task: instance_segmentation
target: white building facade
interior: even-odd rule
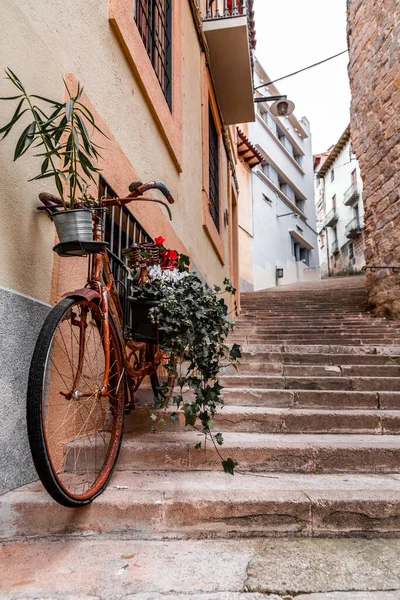
[[[340,139],[325,155],[315,157],[315,191],[317,215],[317,226],[321,269],[323,278],[333,275],[349,274],[361,272],[365,264],[364,251],[365,246],[364,235],[364,211],[362,199],[362,182],[358,162],[352,151],[351,142],[350,127],[347,127]]]
[[[276,117],[270,112],[271,102],[257,103],[256,122],[248,124],[248,136],[263,158],[263,162],[252,170],[251,212],[252,216],[252,231],[247,233],[252,236],[253,272],[253,282],[242,282],[243,289],[263,289],[294,282],[320,278],[315,212],[313,177],[313,161],[311,145],[310,126],[306,118],[299,120],[293,114],[288,117]],[[255,87],[270,80],[268,75],[256,59],[255,64]],[[269,85],[257,91],[258,96],[274,96],[280,93],[274,85]]]

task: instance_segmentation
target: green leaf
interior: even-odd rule
[[[66,117],[67,122],[69,122],[70,121],[74,106],[74,101],[71,99],[69,99],[66,103],[65,107]]]
[[[172,412],[174,413],[171,413],[169,418],[171,423],[175,424],[179,422],[179,416],[177,412]]]
[[[49,163],[49,158],[47,157],[43,162],[41,166],[41,173],[42,175],[47,171]]]
[[[13,100],[18,99],[22,97],[23,97],[22,93],[21,95],[6,97],[0,97],[0,100]]]
[[[73,138],[74,143],[77,149],[79,148],[79,138],[78,133],[75,127],[73,125],[71,128],[71,131]]]
[[[240,345],[236,344],[233,344],[231,349],[230,351],[230,355],[231,359],[236,360],[242,358],[241,348]]]
[[[25,100],[25,98],[23,98],[18,104],[13,116],[9,122],[4,126],[0,129],[0,133],[2,133],[6,131],[11,128],[21,115],[20,112],[22,105]]]
[[[86,127],[84,122],[82,118],[78,113],[76,117],[81,133],[84,144],[86,149],[92,149],[92,144]]]
[[[230,458],[227,459],[222,461],[222,465],[225,473],[230,473],[228,474],[234,475],[234,470],[238,463]]]
[[[185,415],[185,425],[194,426],[196,422],[197,418],[197,415],[195,414],[191,414],[189,415]]]
[[[200,442],[196,444],[195,447],[196,450],[201,449],[201,442]]]
[[[17,143],[14,154],[14,161],[24,154],[35,139],[36,123],[35,121],[28,125],[22,133]]]
[[[38,95],[32,94],[30,97],[36,98],[51,104],[57,107],[62,107],[63,105],[63,104],[55,100],[49,99],[45,97]]]
[[[61,180],[57,171],[54,174],[56,186],[61,198],[63,198],[64,191],[63,188]],[[73,208],[74,199],[71,199],[71,208]]]
[[[222,446],[223,444],[223,438],[222,433],[218,432],[214,437],[214,438],[218,445]]]
[[[25,91],[24,87],[22,83],[13,71],[9,68],[8,67],[5,71],[8,78],[9,79],[11,80],[13,84],[17,87],[25,94]]]
[[[152,419],[150,420],[156,421],[157,419],[157,414],[156,416],[153,412],[150,417]]]

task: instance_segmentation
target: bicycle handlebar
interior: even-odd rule
[[[133,181],[129,186],[129,191],[133,194],[137,195],[141,195],[145,192],[151,189],[158,189],[165,197],[170,204],[174,204],[174,199],[170,191],[166,185],[162,182],[154,181],[144,184],[139,181]]]
[[[155,181],[149,182],[144,184],[140,181],[134,181],[129,186],[129,191],[131,192],[126,198],[106,198],[102,199],[102,206],[126,205],[132,201],[142,201],[160,203],[165,207],[168,213],[170,220],[172,220],[172,214],[167,204],[161,200],[153,198],[145,198],[140,196],[147,191],[153,189],[158,189],[165,197],[170,204],[174,204],[174,199],[169,189],[164,183]],[[58,197],[48,193],[44,192],[39,194],[39,198],[44,205],[38,207],[38,210],[44,210],[50,215],[61,210],[63,206],[62,200]]]

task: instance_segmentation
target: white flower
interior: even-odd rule
[[[161,282],[166,283],[176,283],[188,276],[188,272],[185,271],[181,272],[177,269],[168,270],[162,270],[160,265],[155,265],[150,267],[149,267],[148,271],[150,279],[163,281]]]

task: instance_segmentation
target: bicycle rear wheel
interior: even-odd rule
[[[48,316],[41,330],[32,359],[28,383],[27,414],[28,434],[33,460],[40,479],[51,496],[63,506],[78,507],[88,504],[105,489],[116,463],[122,439],[123,426],[125,385],[122,353],[114,324],[110,321],[109,345],[110,349],[110,367],[108,395],[102,393],[106,356],[106,339],[101,311],[97,304],[84,300],[66,298],[57,304]]]
[[[166,369],[165,365],[170,362],[170,355],[163,352],[157,344],[149,344],[147,347],[147,360],[153,363],[153,370],[150,375],[150,380],[156,403],[161,403],[168,395],[175,382],[175,377]],[[165,387],[167,383],[169,387]]]

